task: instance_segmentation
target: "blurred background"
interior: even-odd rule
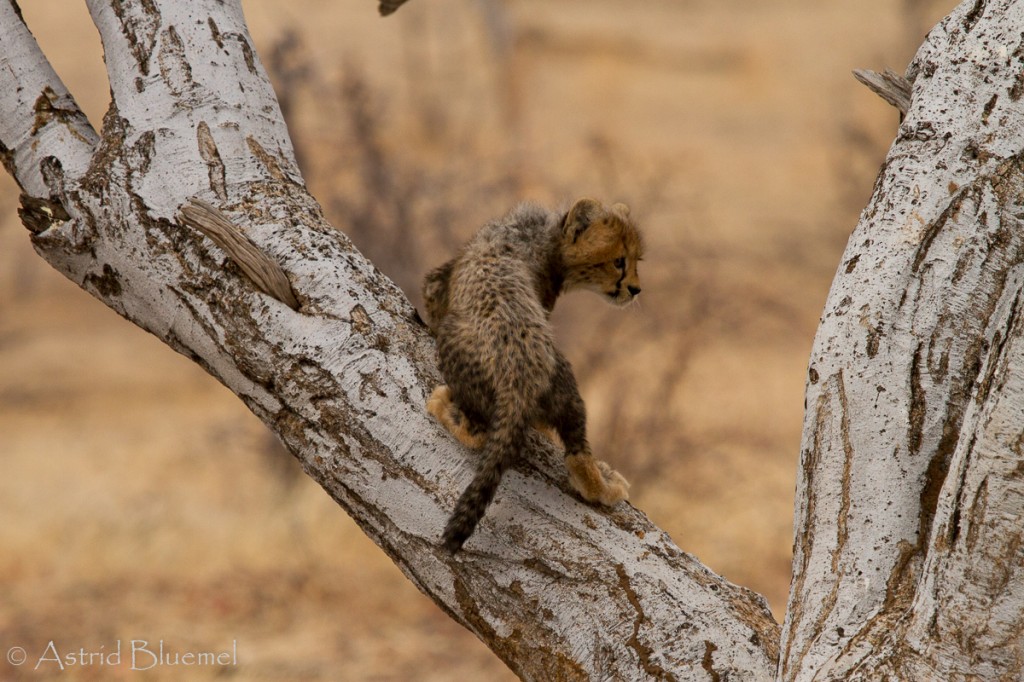
[[[525,198],[557,207],[583,195],[630,203],[648,238],[640,305],[621,312],[584,293],[561,300],[554,319],[587,401],[593,449],[633,481],[633,502],[713,570],[766,596],[781,621],[790,575],[793,492],[800,437],[806,360],[831,279],[897,124],[897,112],[852,79],[852,68],[903,70],[929,28],[956,4],[951,0],[645,0],[414,0],[384,20],[372,0],[243,1],[257,49],[273,78],[307,182],[331,219],[419,305],[419,280],[483,223]],[[52,639],[59,651],[111,651],[117,640],[144,639],[178,651],[238,650],[239,666],[189,669],[189,679],[400,680],[515,679],[502,663],[415,589],[229,392],[199,369],[76,288],[36,256],[16,215],[17,187],[5,174],[0,188],[0,653],[21,645],[33,664]],[[110,99],[99,42],[83,2],[21,0],[27,23],[97,128]],[[102,666],[11,666],[0,657],[0,679],[116,679],[138,674]],[[182,668],[150,670],[150,679],[180,679]]]

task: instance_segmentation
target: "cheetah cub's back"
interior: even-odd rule
[[[592,199],[579,199],[565,215],[531,205],[519,206],[503,218],[486,224],[455,258],[427,274],[423,290],[429,326],[436,338],[440,370],[447,384],[436,387],[426,407],[463,444],[482,450],[476,475],[459,500],[442,536],[445,548],[457,552],[472,533],[494,495],[504,471],[523,453],[529,427],[556,434],[564,445],[570,484],[587,501],[611,505],[628,498],[628,484],[622,476],[592,456],[586,437],[585,408],[570,366],[555,344],[549,316],[559,295],[575,289],[592,290],[619,307],[632,302],[640,292],[637,264],[643,254],[640,235],[624,203],[607,207]]]

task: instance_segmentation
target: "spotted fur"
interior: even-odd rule
[[[503,474],[522,453],[530,426],[556,434],[564,445],[570,483],[586,500],[611,505],[628,498],[628,482],[608,465],[593,458],[587,441],[585,408],[569,363],[556,347],[549,316],[559,295],[577,288],[595,291],[615,305],[628,305],[640,292],[637,263],[643,253],[640,235],[624,203],[607,208],[593,199],[580,199],[563,215],[532,205],[521,205],[503,218],[486,224],[455,258],[427,274],[423,289],[429,326],[436,337],[439,362],[446,384],[436,388],[426,407],[460,442],[482,451],[475,477],[459,499],[443,533],[443,546],[454,554],[470,536],[493,498]]]

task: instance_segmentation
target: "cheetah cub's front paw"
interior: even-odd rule
[[[595,502],[609,506],[628,499],[629,484],[626,479],[604,462],[587,455],[571,455],[566,457],[566,465],[569,472],[569,479],[572,486],[583,498],[590,502]]]
[[[450,391],[447,385],[438,385],[426,403],[427,412],[434,416],[449,432],[465,445],[473,449],[478,449],[482,447],[486,439],[486,435],[471,429],[468,419],[451,399]]]

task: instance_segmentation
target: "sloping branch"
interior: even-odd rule
[[[100,139],[82,134],[88,145],[49,133],[51,127],[81,121],[68,97],[60,100],[61,115],[34,129],[36,100],[57,83],[32,80],[45,62],[9,1],[0,0],[0,29],[32,49],[0,51],[0,141],[14,153],[9,167],[32,197],[50,203],[36,209],[32,241],[40,256],[107,305],[191,358],[238,395],[284,442],[305,468],[427,595],[482,639],[525,679],[769,679],[775,666],[779,630],[762,598],[716,577],[630,506],[608,511],[583,504],[571,494],[557,453],[539,439],[532,443],[535,458],[509,474],[485,522],[457,559],[440,549],[436,538],[472,470],[472,457],[427,417],[422,405],[437,381],[433,345],[402,293],[354,249],[345,235],[328,224],[303,185],[274,95],[248,35],[238,0],[88,1],[103,43],[113,99]],[[233,222],[246,225],[247,243],[279,264],[301,305],[298,311],[263,293],[199,232],[177,223],[177,209],[194,195],[216,206]]]
[[[12,86],[0,99],[0,119],[4,126],[4,134],[0,142],[0,161],[28,196],[43,199],[48,198],[49,190],[43,178],[46,169],[40,167],[44,160],[51,169],[58,167],[74,177],[80,177],[88,165],[99,137],[45,57],[22,19],[20,10],[14,2],[0,2],[0,45],[5,56],[4,65],[8,71],[4,76],[5,83]]]

